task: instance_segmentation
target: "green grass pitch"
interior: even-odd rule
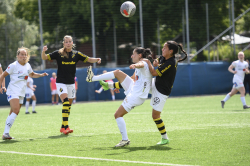
[[[71,114],[69,118],[69,125],[75,131],[67,136],[63,135],[59,132],[61,125],[61,113],[62,105],[55,106],[47,105],[40,105],[36,107],[37,114],[25,115],[25,108],[23,107],[10,131],[10,135],[16,138],[15,140],[4,141],[0,140],[0,165],[16,165],[20,166],[33,165],[84,165],[117,166],[130,165],[134,166],[143,165],[176,165],[229,166],[238,165],[245,166],[250,165],[250,109],[244,111],[239,95],[236,95],[226,102],[224,110],[221,107],[220,102],[226,95],[217,95],[213,96],[204,96],[173,98],[169,98],[166,103],[162,114],[162,118],[165,124],[170,141],[170,145],[160,146],[155,145],[161,138],[160,134],[152,119],[151,114],[152,110],[149,99],[142,105],[137,107],[124,117],[126,123],[128,135],[131,142],[130,146],[122,148],[113,148],[122,139],[113,114],[123,101],[119,101],[79,103],[72,105]],[[5,122],[9,111],[9,107],[2,107],[0,110],[0,132],[4,131]],[[250,106],[250,97],[246,95],[246,101]]]

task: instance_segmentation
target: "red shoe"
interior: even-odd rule
[[[61,128],[60,131],[62,133],[65,135],[67,135],[69,132],[69,130],[65,130],[65,128]]]
[[[68,133],[73,133],[73,129],[70,129],[69,127],[65,130],[68,130]]]

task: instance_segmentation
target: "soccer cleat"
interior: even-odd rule
[[[94,75],[92,70],[92,66],[89,66],[87,71],[87,75],[86,80],[88,82],[92,82],[92,79]]]
[[[221,103],[221,107],[224,108],[225,103],[222,99]]]
[[[128,146],[130,144],[130,140],[124,140],[120,141],[117,145],[114,146],[117,147],[121,147]]]
[[[70,129],[69,126],[66,130],[69,132],[67,133],[73,133],[73,129]]]
[[[100,81],[99,82],[101,86],[102,86],[105,91],[109,89],[108,82]]]
[[[65,130],[65,128],[61,128],[60,131],[62,133],[65,135],[67,135],[71,132],[69,130]]]
[[[167,139],[162,138],[162,140],[161,141],[156,144],[158,145],[162,145],[169,144],[169,140]]]
[[[10,140],[15,138],[13,137],[12,137],[8,134],[10,133],[5,133],[4,135],[3,133],[2,139],[5,140]]]
[[[244,104],[243,109],[247,109],[250,108],[250,106],[246,105],[245,106]]]
[[[31,112],[33,113],[38,113],[35,111],[35,110]]]
[[[30,114],[30,112],[25,112],[25,114]]]

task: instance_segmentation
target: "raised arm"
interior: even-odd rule
[[[148,59],[143,59],[143,61],[145,61],[148,65],[150,72],[153,76],[158,76],[158,74],[154,68],[151,63]],[[158,60],[154,60],[153,64],[155,65],[153,66],[158,66],[155,64],[158,64]]]
[[[44,46],[42,52],[41,57],[43,60],[47,60],[48,58],[46,54],[45,55],[45,50],[46,52],[48,48],[46,47],[48,46]]]
[[[101,62],[101,58],[88,58],[87,62],[92,63],[96,63],[96,61],[99,65]]]
[[[48,74],[46,72],[41,74],[33,72],[28,75],[33,78],[38,78],[46,76],[48,76]]]
[[[2,87],[5,87],[5,79],[4,77],[1,85],[0,83],[0,89],[2,84]],[[0,76],[3,72],[2,67],[0,67]]]

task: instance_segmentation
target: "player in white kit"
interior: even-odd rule
[[[5,83],[5,78],[2,83],[1,85],[0,83],[0,88],[2,87],[4,92],[6,92]],[[2,67],[0,62],[0,76],[3,72]],[[2,93],[2,89],[1,88],[1,93]]]
[[[6,76],[10,75],[10,82],[7,89],[7,99],[10,104],[11,109],[9,115],[6,120],[5,130],[4,131],[2,138],[3,140],[10,139],[14,139],[9,134],[10,129],[12,126],[16,118],[20,111],[21,105],[23,104],[23,100],[25,96],[25,93],[28,76],[32,77],[33,78],[37,78],[49,75],[46,73],[39,74],[34,72],[33,71],[29,63],[28,62],[30,57],[28,49],[24,47],[22,47],[17,50],[17,60],[9,65],[2,75],[0,77],[0,84],[2,84],[3,80]],[[1,92],[2,94],[3,87],[1,88]]]
[[[249,74],[248,66],[249,66],[247,62],[245,61],[244,60],[244,54],[243,52],[239,52],[238,55],[238,59],[240,60],[235,61],[229,66],[228,71],[234,74],[233,81],[233,87],[232,89],[221,102],[222,109],[223,107],[224,109],[225,102],[228,100],[239,91],[241,96],[241,98],[240,96],[243,105],[243,109],[245,109],[250,108],[250,106],[247,105],[245,99],[245,88],[243,83],[245,75],[245,74]],[[234,69],[236,70],[233,70]]]
[[[33,85],[33,81],[34,82],[32,78],[30,77],[29,76],[27,80],[26,95],[25,93],[26,99],[26,105],[25,103],[26,110],[25,114],[30,114],[30,112],[28,110],[30,102],[30,99],[32,99],[32,113],[38,113],[35,111],[36,101],[36,97],[34,93],[36,86],[37,85]]]
[[[87,82],[98,81],[102,81],[101,85],[105,83],[101,80],[108,80],[116,78],[118,79],[125,91],[126,97],[123,102],[114,115],[119,129],[122,136],[122,140],[114,147],[122,147],[130,144],[127,133],[126,126],[123,116],[129,112],[135,107],[143,104],[146,99],[148,98],[148,94],[151,88],[152,76],[149,70],[148,64],[142,60],[152,54],[150,49],[146,49],[139,47],[135,48],[131,57],[134,64],[130,65],[130,69],[136,69],[132,77],[130,77],[126,74],[119,70],[117,70],[100,75],[94,77],[91,67],[88,68],[88,72],[86,80]],[[109,87],[107,88],[114,88],[113,83],[110,84],[106,83]]]

